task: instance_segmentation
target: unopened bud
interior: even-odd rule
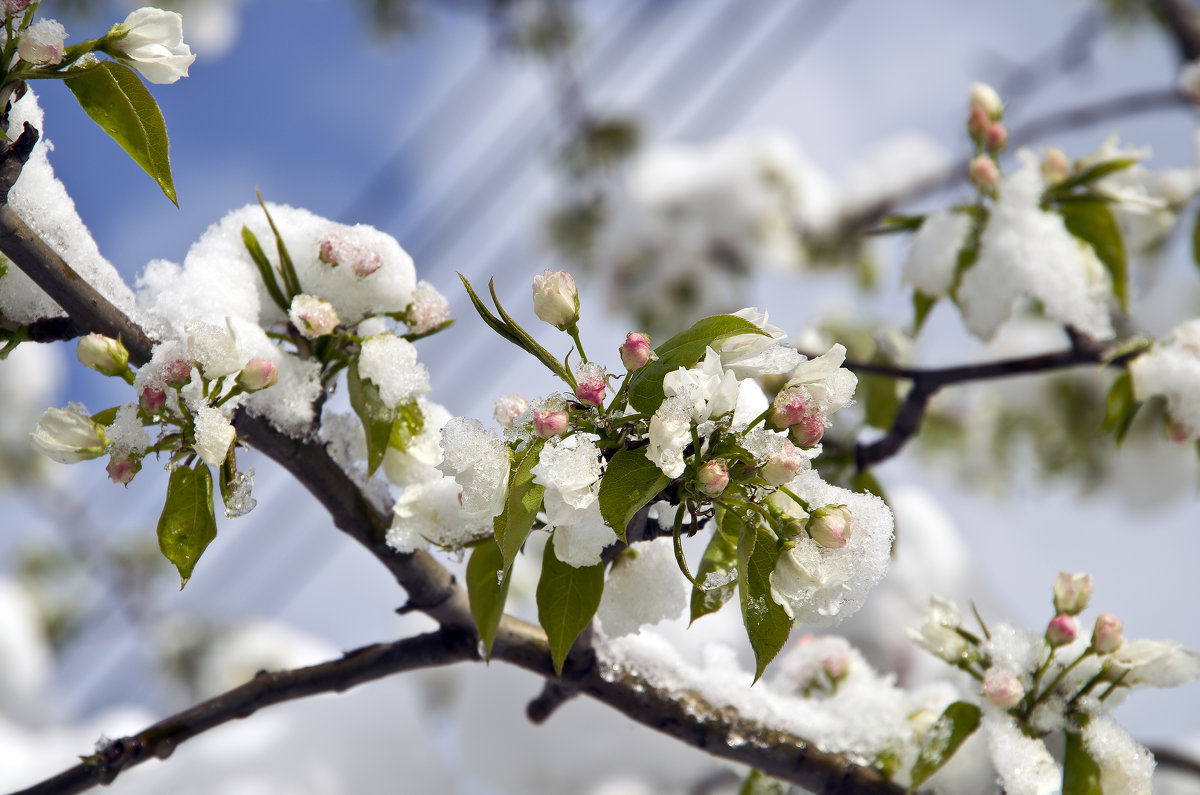
[[[125,458],[120,458],[113,456],[106,467],[106,471],[111,481],[116,484],[128,485],[141,468],[141,461],[137,459]]]
[[[989,126],[984,137],[984,144],[986,148],[992,151],[997,151],[1002,149],[1007,145],[1008,139],[1008,131],[1004,124],[996,122]]]
[[[997,121],[1002,118],[1004,108],[1002,100],[996,91],[989,85],[982,83],[975,83],[970,87],[969,103],[972,108],[978,107],[983,110],[991,121]]]
[[[831,680],[838,682],[842,680],[848,673],[849,659],[847,655],[840,653],[836,653],[822,658],[822,667]]]
[[[999,180],[999,169],[994,159],[987,155],[978,155],[969,162],[968,177],[971,183],[979,187],[991,187]]]
[[[334,232],[323,239],[319,246],[318,255],[321,261],[333,267],[347,267],[358,277],[362,278],[372,274],[382,266],[382,259],[379,253],[359,240]]]
[[[1068,178],[1071,172],[1071,164],[1066,154],[1060,148],[1051,148],[1046,151],[1044,160],[1041,169],[1043,178],[1048,185],[1054,185]]]
[[[981,108],[972,106],[970,110],[967,125],[967,129],[971,139],[978,142],[982,142],[991,123],[986,112]]]
[[[543,275],[533,277],[533,299],[535,313],[537,317],[561,330],[566,330],[577,323],[579,315],[579,298],[573,277],[566,271],[553,272],[546,268]]]
[[[33,65],[58,64],[62,62],[65,52],[65,39],[67,35],[64,27],[57,20],[42,19],[30,25],[18,38],[17,53],[22,60]]]
[[[301,294],[294,297],[289,310],[289,318],[301,335],[309,339],[314,339],[331,334],[334,329],[339,325],[339,319],[336,311],[331,303],[310,295]]]
[[[512,427],[514,419],[529,409],[528,401],[519,392],[498,397],[494,404],[493,418],[504,428]]]
[[[120,341],[97,333],[92,333],[80,338],[77,344],[77,357],[82,364],[107,376],[116,376],[124,374],[128,370],[129,352]]]
[[[1054,605],[1056,613],[1064,613],[1070,615],[1077,615],[1086,609],[1093,591],[1092,579],[1090,575],[1083,573],[1073,574],[1065,571],[1059,573],[1054,582],[1053,588],[1054,598]]]
[[[1092,636],[1091,644],[1096,653],[1107,654],[1115,651],[1123,645],[1123,622],[1113,614],[1105,613],[1097,617]]]
[[[1077,636],[1077,624],[1073,617],[1065,613],[1058,615],[1049,622],[1045,634],[1045,640],[1052,647],[1056,648],[1073,642]]]
[[[818,444],[823,437],[825,430],[824,420],[820,414],[813,414],[805,417],[789,428],[789,438],[799,447],[805,449],[811,448]]]
[[[844,505],[827,505],[814,510],[808,522],[808,532],[811,538],[825,548],[834,549],[844,548],[851,537],[852,523],[852,515],[848,507]]]
[[[278,381],[278,366],[268,358],[255,358],[246,363],[236,378],[238,385],[248,392],[255,392],[275,385]]]
[[[22,13],[32,0],[1,0],[0,7],[9,15],[16,15]]]
[[[603,402],[607,386],[604,368],[591,363],[578,366],[577,371],[577,385],[575,391],[575,395],[579,402],[588,406],[600,406]]]
[[[724,491],[730,480],[726,462],[721,459],[713,459],[701,466],[696,476],[696,483],[701,492],[711,497],[717,496]]]
[[[760,470],[760,475],[769,485],[778,486],[788,483],[796,477],[806,466],[808,459],[800,453],[799,449],[791,442],[785,439],[780,449],[770,454]]]
[[[163,380],[167,385],[178,387],[188,383],[191,379],[193,364],[191,361],[184,359],[175,359],[166,365],[163,372]]]
[[[546,439],[563,434],[567,429],[569,422],[569,413],[565,410],[553,410],[547,411],[535,410],[533,414],[533,423],[535,432],[541,439]]]
[[[623,365],[631,372],[642,368],[650,361],[653,355],[650,343],[650,339],[646,334],[638,332],[628,333],[625,343],[620,348],[620,354]]]
[[[995,706],[1003,709],[1007,709],[1017,706],[1025,696],[1025,689],[1018,678],[1012,674],[998,669],[990,669],[985,676],[983,683],[983,694],[988,701]]]
[[[165,403],[166,394],[163,390],[150,386],[146,386],[141,391],[139,398],[139,405],[150,414],[154,415],[159,414]]]
[[[813,412],[810,407],[811,395],[804,387],[793,387],[781,391],[775,396],[767,419],[769,424],[780,431],[800,422]]]

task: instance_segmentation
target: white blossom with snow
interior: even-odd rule
[[[971,227],[971,218],[967,214],[947,210],[932,213],[925,218],[912,240],[910,252],[903,267],[903,278],[920,292],[931,297],[942,297],[948,293],[953,283],[959,255]]]
[[[610,571],[597,615],[604,633],[611,637],[636,633],[643,626],[679,617],[688,605],[688,590],[686,581],[679,576],[671,539],[664,537],[651,541],[632,544],[627,551],[620,555]]]
[[[1156,342],[1150,350],[1135,358],[1129,365],[1134,398],[1140,402],[1155,396],[1162,396],[1166,401],[1168,414],[1183,435],[1194,438],[1200,435],[1200,319],[1194,319],[1177,326],[1166,339]]]
[[[453,477],[462,489],[462,507],[468,513],[490,519],[502,511],[506,499],[510,460],[509,450],[493,430],[486,430],[478,420],[453,416],[442,429],[441,442],[443,460],[439,467],[442,473]]]

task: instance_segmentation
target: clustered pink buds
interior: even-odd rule
[[[728,485],[730,479],[727,464],[723,459],[712,459],[701,466],[696,475],[696,482],[700,491],[710,497],[715,497],[722,493]]]
[[[256,358],[249,360],[239,373],[236,380],[238,385],[248,392],[255,392],[275,385],[278,381],[278,366],[268,358]]]
[[[82,364],[105,375],[116,376],[124,374],[128,370],[129,352],[120,341],[97,333],[92,333],[80,338],[77,344],[77,357]]]
[[[623,365],[631,372],[642,368],[650,361],[653,356],[650,339],[646,334],[638,332],[628,333],[625,343],[620,348],[620,354]]]
[[[1007,709],[1017,706],[1024,697],[1025,693],[1024,687],[1018,678],[1011,673],[998,669],[990,669],[983,679],[983,694],[988,701],[995,706],[1003,709]]]
[[[604,368],[592,363],[587,363],[579,366],[577,370],[577,385],[575,391],[575,395],[579,402],[588,406],[600,406],[603,402],[607,386]]]
[[[970,87],[969,104],[972,109],[978,108],[984,113],[989,121],[998,121],[1002,118],[1004,109],[1003,103],[997,92],[989,85],[982,83],[975,83]]]
[[[984,136],[984,145],[988,150],[995,151],[1001,150],[1007,145],[1008,139],[1008,132],[1006,126],[999,122],[991,124]]]
[[[992,187],[999,179],[999,169],[994,159],[988,155],[980,154],[971,159],[968,168],[968,177],[971,183],[981,188]]]
[[[975,143],[993,154],[1004,148],[1008,141],[1008,130],[1001,122],[1004,110],[1003,103],[995,90],[985,84],[977,83],[971,87],[969,105],[970,109],[967,125],[968,134]],[[972,182],[977,179],[972,170]],[[986,168],[980,165],[981,170]]]
[[[1075,619],[1070,615],[1063,613],[1050,620],[1045,633],[1045,640],[1052,647],[1056,648],[1073,642],[1077,636],[1077,625]]]
[[[382,258],[378,252],[358,241],[335,232],[325,237],[319,245],[318,256],[321,261],[333,267],[348,267],[357,277],[361,278],[371,275],[382,266]]]
[[[1053,586],[1055,613],[1077,615],[1086,609],[1093,591],[1092,579],[1090,575],[1083,573],[1073,574],[1065,571],[1058,574]]]
[[[811,538],[823,547],[831,549],[840,549],[845,547],[851,537],[852,523],[852,515],[848,507],[844,505],[827,505],[817,509],[811,514],[808,524],[808,532]]]
[[[815,404],[808,390],[801,386],[782,390],[776,395],[768,415],[768,421],[772,427],[781,430],[788,429],[791,440],[799,447],[809,448],[819,443],[825,431],[824,416],[819,406]]]
[[[1123,622],[1113,614],[1106,613],[1097,617],[1092,636],[1091,645],[1096,652],[1103,654],[1114,652],[1123,645]]]
[[[579,313],[579,297],[573,277],[566,271],[553,272],[546,268],[543,275],[533,277],[533,296],[534,310],[537,317],[561,330],[566,330],[577,324]]]

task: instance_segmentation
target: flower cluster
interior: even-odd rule
[[[955,604],[934,597],[923,627],[909,631],[914,642],[949,664],[967,673],[978,682],[983,725],[993,761],[1007,792],[1053,792],[1070,779],[1095,769],[1103,792],[1149,792],[1154,763],[1152,755],[1112,721],[1108,714],[1132,689],[1144,686],[1175,687],[1200,677],[1200,656],[1170,641],[1124,640],[1122,620],[1108,612],[1096,617],[1089,632],[1081,628],[1080,615],[1087,607],[1093,591],[1089,575],[1061,572],[1053,586],[1054,615],[1041,633],[1022,631],[1005,624],[968,631]],[[1066,736],[1066,751],[1061,772],[1044,739],[1059,732]]]

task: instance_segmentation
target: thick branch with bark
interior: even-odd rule
[[[260,418],[240,410],[234,418],[239,435],[281,465],[323,504],[337,528],[360,544],[389,569],[408,595],[408,608],[422,611],[442,625],[439,632],[395,644],[368,648],[322,666],[258,678],[238,689],[165,720],[138,735],[107,748],[101,762],[77,766],[29,791],[44,793],[76,792],[110,781],[120,770],[155,755],[165,756],[173,746],[212,727],[266,705],[332,689],[340,689],[401,670],[476,658],[478,638],[465,593],[447,569],[426,552],[398,553],[383,542],[389,519],[384,511],[370,501],[314,437],[295,439]],[[754,767],[815,792],[899,794],[903,790],[873,769],[854,763],[844,755],[820,751],[805,739],[733,714],[727,706],[708,703],[700,693],[675,694],[657,687],[634,671],[607,669],[597,663],[593,650],[578,643],[560,678],[565,687],[590,696],[642,724],[716,756]],[[11,156],[0,160],[0,249],[66,311],[79,329],[122,338],[135,365],[146,363],[154,342],[37,237],[7,203],[6,194],[17,174]],[[541,628],[505,615],[496,638],[491,656],[555,681],[548,642]],[[379,657],[376,669],[362,662]],[[19,151],[15,145],[7,150],[9,156]]]

